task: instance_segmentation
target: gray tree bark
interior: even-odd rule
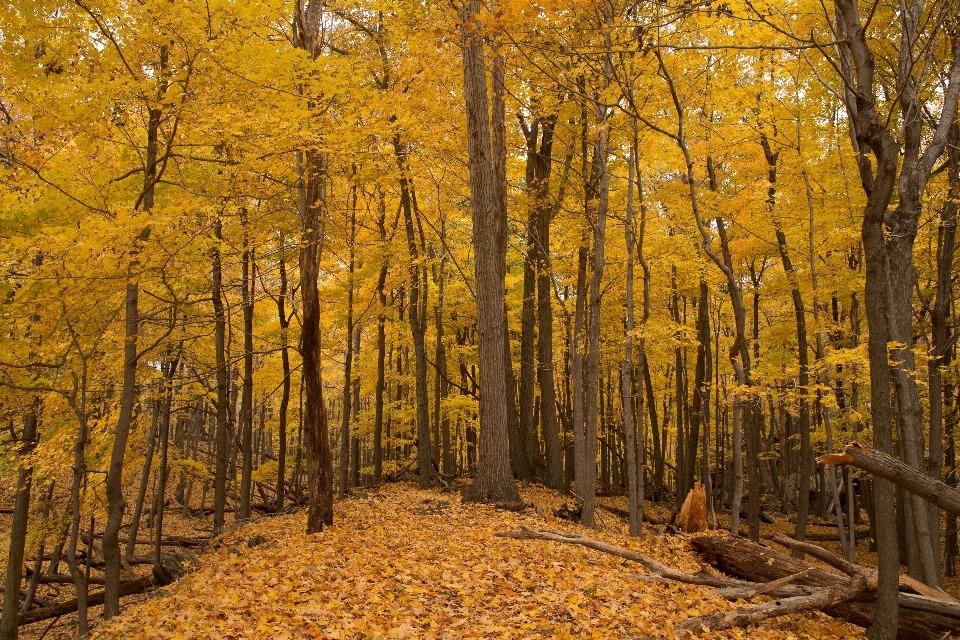
[[[470,0],[460,8],[465,98],[467,115],[468,155],[475,262],[480,370],[480,447],[477,473],[464,498],[472,501],[519,502],[519,493],[511,475],[508,424],[512,393],[507,384],[508,378],[504,354],[508,353],[504,290],[506,262],[506,211],[499,206],[491,146],[488,91],[484,63],[484,46],[479,32],[478,21],[482,20],[480,0]]]

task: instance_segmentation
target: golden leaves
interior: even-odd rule
[[[386,485],[366,495],[337,503],[336,525],[317,535],[305,536],[301,513],[262,520],[223,536],[219,547],[202,557],[195,572],[94,631],[93,638],[202,638],[206,639],[265,638],[610,638],[663,633],[684,617],[717,611],[731,606],[701,587],[638,583],[625,576],[632,569],[611,556],[538,542],[517,542],[492,536],[495,532],[525,526],[562,526],[533,514],[504,512],[487,505],[463,505],[445,496],[446,509],[417,515],[416,507],[425,500],[437,501],[437,494]],[[638,549],[666,563],[697,568],[683,538],[650,536],[643,542],[624,536],[618,523],[606,522],[595,535],[616,544]],[[561,501],[558,494],[539,488],[523,489],[524,498],[549,511]],[[765,624],[758,632],[770,639],[791,637],[777,626],[794,627],[790,618]],[[803,628],[812,636],[830,637],[821,618],[814,614],[804,619]],[[263,536],[269,542],[257,545],[254,536]]]

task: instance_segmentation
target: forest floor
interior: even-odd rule
[[[639,552],[685,571],[699,568],[686,536],[666,535],[663,527],[645,525],[645,539],[630,539],[618,516],[598,510],[598,530],[589,531],[551,514],[565,500],[560,494],[538,487],[524,488],[521,495],[543,511],[507,512],[488,505],[461,504],[459,494],[417,490],[413,485],[397,484],[364,491],[336,504],[334,525],[317,534],[305,535],[305,513],[260,518],[224,534],[199,554],[195,570],[173,584],[148,595],[124,599],[122,615],[93,629],[90,638],[198,638],[211,640],[241,638],[619,638],[666,635],[682,619],[736,606],[710,593],[709,588],[680,584],[649,584],[629,578],[643,569],[630,563],[589,549],[540,541],[522,541],[495,537],[495,533],[529,527],[574,531]],[[816,612],[766,621],[759,627],[706,634],[710,638],[756,638],[784,640],[865,637],[861,629]],[[46,640],[70,637],[76,621],[64,617],[47,633]],[[199,519],[170,525],[189,535],[206,525]],[[38,623],[22,629],[24,638],[39,638],[50,623]],[[599,502],[620,507],[620,498],[604,498]],[[93,622],[100,608],[90,611]]]

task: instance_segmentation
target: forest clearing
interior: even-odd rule
[[[497,538],[494,533],[529,527],[572,527],[549,515],[563,503],[561,495],[542,488],[522,489],[523,498],[545,511],[541,517],[533,507],[522,513],[498,510],[494,506],[461,504],[455,494],[415,490],[409,485],[388,485],[336,503],[336,525],[320,535],[305,535],[303,514],[261,518],[224,535],[200,557],[196,569],[174,584],[126,608],[120,616],[94,629],[90,638],[464,638],[571,638],[664,637],[680,619],[734,607],[702,586],[641,583],[629,576],[643,569],[613,556],[547,542],[533,543]],[[599,531],[573,528],[615,545],[636,549],[664,563],[694,572],[698,567],[685,536],[665,535],[663,526],[651,527],[645,541],[630,540],[619,517],[605,512]],[[705,637],[802,638],[861,638],[863,631],[817,612],[770,621],[759,627]],[[35,623],[24,637],[35,638],[48,623]],[[69,631],[69,621],[57,624]]]
[[[28,637],[217,637],[332,637],[665,637],[693,635],[942,640],[960,636],[957,438],[960,432],[956,231],[960,199],[960,0],[16,0],[0,5],[0,569],[4,576],[0,640]]]

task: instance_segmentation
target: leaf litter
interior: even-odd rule
[[[671,637],[673,626],[685,618],[735,607],[701,586],[641,582],[628,577],[643,570],[620,559],[594,551],[539,541],[522,541],[493,537],[497,531],[544,527],[574,531],[642,553],[683,570],[697,571],[697,559],[683,536],[658,535],[649,528],[644,540],[629,538],[617,518],[601,516],[599,529],[591,531],[549,515],[564,500],[558,493],[534,486],[521,490],[524,499],[542,508],[542,517],[533,508],[521,513],[498,510],[492,505],[461,504],[455,495],[415,489],[412,485],[387,485],[336,504],[334,525],[317,534],[305,535],[305,513],[263,518],[223,535],[216,546],[199,557],[194,571],[91,631],[93,640],[137,638],[226,640],[244,638],[415,639],[448,638],[594,638]],[[816,612],[770,620],[757,627],[704,634],[708,638],[757,638],[776,640],[865,637],[861,629]]]

